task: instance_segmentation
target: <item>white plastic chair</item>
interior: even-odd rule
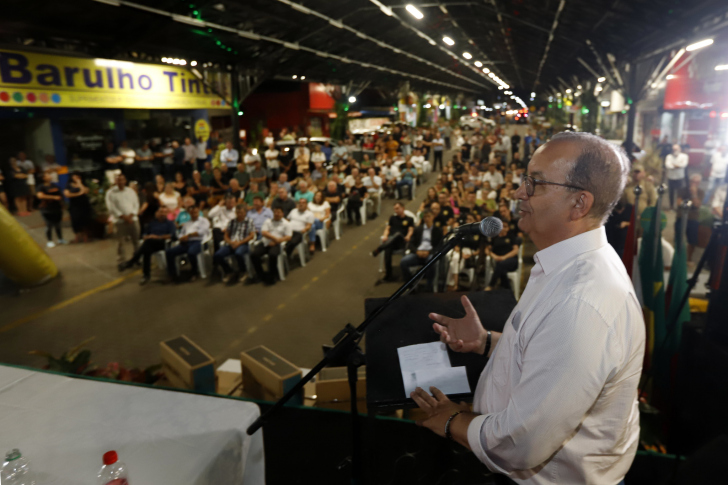
[[[327,251],[328,241],[328,232],[327,223],[330,219],[330,216],[322,221],[324,226],[323,228],[316,231],[316,235],[319,239],[323,253]]]
[[[336,213],[337,217],[335,221],[334,220],[332,224],[334,231],[335,239],[339,241],[341,234],[341,224],[342,218],[346,217],[345,215],[346,203],[346,199],[344,198],[341,203],[340,203]]]
[[[212,266],[213,248],[212,234],[211,230],[202,242],[202,247],[201,251],[197,256],[197,264],[200,277],[204,279],[208,277]],[[188,257],[188,255],[183,254],[176,257],[175,260],[176,269],[178,276],[180,273],[180,262],[182,258]]]

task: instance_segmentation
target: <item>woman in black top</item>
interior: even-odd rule
[[[175,172],[175,180],[173,184],[177,192],[179,192],[181,197],[185,197],[187,194],[188,185],[184,178],[183,174],[180,172]]]
[[[15,157],[9,158],[11,180],[9,182],[10,193],[13,195],[17,213],[20,217],[29,215],[27,208],[27,198],[30,194],[30,189],[27,183],[28,175],[23,168],[19,166]]]
[[[92,208],[88,197],[89,189],[84,184],[80,173],[75,172],[70,174],[70,180],[64,192],[64,196],[69,200],[69,210],[72,226],[75,236],[73,243],[88,242],[88,235],[87,231],[92,215]]]
[[[154,219],[157,211],[161,205],[156,194],[156,185],[152,183],[146,183],[143,190],[145,198],[138,215],[139,219],[140,227],[144,227]]]
[[[518,252],[523,240],[515,233],[511,232],[509,225],[504,224],[503,228],[498,236],[491,239],[490,246],[486,248],[486,255],[490,256],[495,263],[492,277],[485,291],[491,291],[500,279],[502,287],[510,287],[507,273],[514,271],[518,268]]]
[[[47,245],[48,248],[56,247],[52,237],[52,230],[55,229],[59,244],[67,244],[63,238],[61,227],[63,205],[61,191],[60,187],[56,184],[51,182],[51,175],[46,171],[42,176],[43,182],[41,186],[37,188],[37,196],[41,203],[40,207],[41,213],[46,223],[46,236],[48,240]]]

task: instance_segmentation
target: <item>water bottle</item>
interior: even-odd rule
[[[4,485],[34,485],[35,483],[32,478],[29,460],[22,455],[18,449],[14,449],[7,453],[0,473],[0,483]]]
[[[127,469],[126,465],[122,462],[118,462],[118,456],[116,451],[109,451],[103,455],[103,465],[98,474],[97,481],[97,485],[129,485]]]

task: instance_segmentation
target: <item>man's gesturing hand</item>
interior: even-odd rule
[[[483,327],[477,314],[471,302],[466,296],[462,296],[461,301],[466,312],[466,314],[463,318],[455,319],[434,313],[430,313],[429,318],[436,322],[433,324],[433,328],[440,336],[440,340],[448,345],[453,351],[462,352],[475,352],[480,354],[484,354],[487,332]]]

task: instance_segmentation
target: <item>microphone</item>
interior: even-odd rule
[[[481,235],[487,237],[495,237],[500,233],[503,227],[503,224],[501,220],[495,217],[487,217],[480,222],[468,224],[460,226],[456,229],[456,233],[464,236],[471,235]]]

